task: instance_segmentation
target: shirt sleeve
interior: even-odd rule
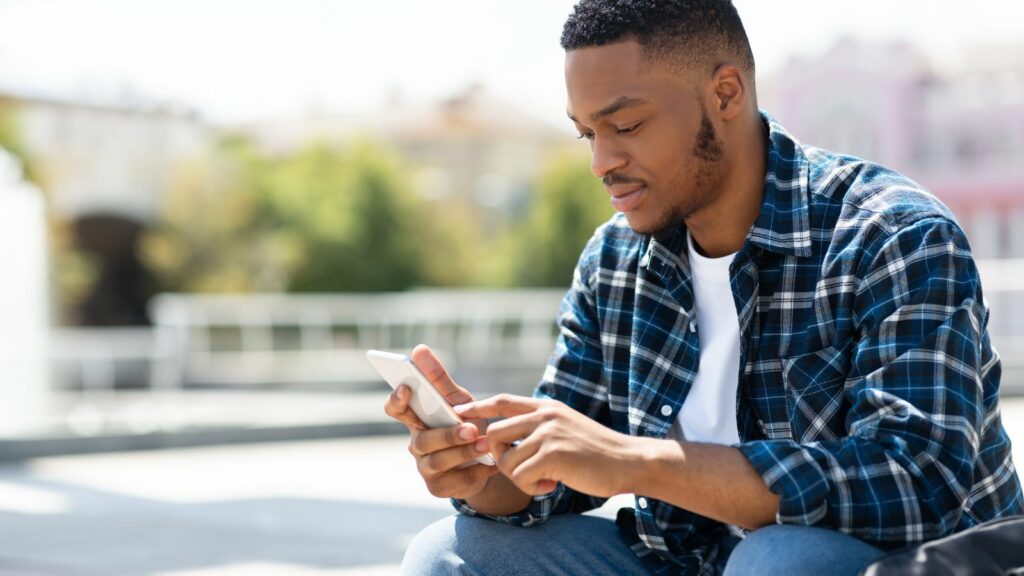
[[[946,535],[955,529],[970,494],[984,418],[984,377],[999,365],[986,337],[987,310],[983,302],[978,273],[964,235],[954,222],[941,217],[928,217],[886,235],[861,278],[853,306],[853,320],[858,336],[851,345],[849,367],[828,366],[828,354],[817,369],[799,373],[809,379],[828,379],[830,370],[839,372],[841,394],[850,407],[845,416],[845,437],[805,443],[788,440],[751,441],[738,445],[773,493],[781,496],[777,522],[821,526],[845,532],[880,547],[892,549]]]
[[[534,397],[558,400],[610,428],[610,410],[603,366],[599,322],[595,297],[590,285],[590,269],[588,262],[600,240],[598,233],[587,245],[574,272],[572,286],[561,302],[557,320],[559,335],[542,379],[534,392]],[[581,513],[602,506],[607,499],[583,494],[558,482],[555,491],[535,497],[524,511],[510,515],[488,515],[475,510],[464,500],[452,499],[453,506],[462,514],[483,517],[518,526],[529,526],[545,522],[552,514]]]

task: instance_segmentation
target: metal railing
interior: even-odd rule
[[[378,380],[362,356],[367,348],[407,351],[420,342],[429,343],[464,384],[480,389],[529,391],[540,375],[556,340],[555,319],[562,290],[428,290],[403,293],[343,295],[203,295],[163,294],[151,302],[152,329],[55,329],[51,343],[51,359],[57,382],[87,390],[112,390],[125,384],[158,390],[176,390],[186,386],[229,387],[335,385],[352,387]],[[989,332],[1003,359],[1003,388],[1009,393],[1024,393],[1024,260],[978,261],[991,313]]]
[[[174,387],[182,384],[223,386],[230,385],[344,383],[374,382],[379,379],[364,359],[367,348],[407,351],[420,342],[428,342],[454,370],[487,365],[500,371],[528,367],[539,373],[555,339],[555,318],[562,291],[541,290],[511,291],[427,290],[403,293],[346,295],[262,295],[228,296],[167,294],[156,297],[151,305],[157,357],[165,360],[154,364],[152,382],[155,387]]]

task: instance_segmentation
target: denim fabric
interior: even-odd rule
[[[651,573],[629,546],[612,520],[594,516],[570,514],[555,516],[529,530],[481,518],[458,515],[443,519],[426,528],[408,548],[402,566],[402,576],[450,575],[485,576],[512,574],[524,576],[562,574],[613,576]],[[725,566],[722,558],[714,570],[727,576],[800,576],[804,575],[855,576],[869,564],[882,556],[884,552],[852,537],[831,530],[798,526],[774,525],[750,533],[738,546],[734,542],[725,546],[734,548]]]

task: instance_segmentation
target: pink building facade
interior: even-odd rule
[[[960,73],[941,76],[933,72],[918,52],[905,44],[865,44],[844,40],[816,60],[794,60],[758,87],[761,107],[774,114],[801,142],[859,156],[899,170],[924,185],[951,208],[966,231],[978,258],[1024,258],[1024,51],[974,54]]]

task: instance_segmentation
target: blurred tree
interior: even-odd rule
[[[274,228],[269,208],[261,193],[261,182],[271,168],[244,140],[230,139],[221,143],[204,157],[187,161],[178,169],[165,198],[160,221],[155,228],[145,234],[140,244],[141,259],[156,274],[161,290],[195,292],[279,291],[285,288],[291,273],[298,264],[300,245],[294,232]]]
[[[573,271],[583,247],[598,226],[610,218],[613,212],[600,180],[590,172],[590,158],[588,154],[565,153],[555,157],[542,175],[534,192],[529,212],[521,226],[517,227],[502,242],[497,252],[507,254],[506,284],[517,286],[550,287],[567,287],[571,283]]]
[[[479,211],[468,202],[449,199],[443,201],[423,202],[420,223],[417,227],[416,237],[420,244],[423,264],[423,285],[435,287],[459,287],[495,284],[481,279],[482,263],[495,256],[489,252],[490,247],[483,240]]]
[[[21,162],[24,176],[28,180],[35,183],[32,172],[32,167],[20,137],[18,106],[14,101],[0,97],[0,147],[12,154]]]
[[[434,224],[422,216],[422,208],[405,185],[399,163],[383,148],[361,141],[342,148],[316,142],[290,155],[278,158],[264,157],[243,140],[225,141],[212,156],[184,167],[172,187],[159,225],[143,242],[143,260],[158,273],[163,289],[206,292],[241,291],[274,291],[313,292],[401,290],[425,283],[425,249],[420,228]]]
[[[300,240],[302,258],[288,284],[289,290],[299,292],[332,291],[378,291],[401,290],[423,284],[425,276],[424,248],[421,236],[421,229],[435,224],[422,217],[422,206],[412,194],[397,160],[382,147],[360,140],[341,150],[322,143],[313,144],[281,162],[275,169],[268,192],[272,207],[282,226]]]

